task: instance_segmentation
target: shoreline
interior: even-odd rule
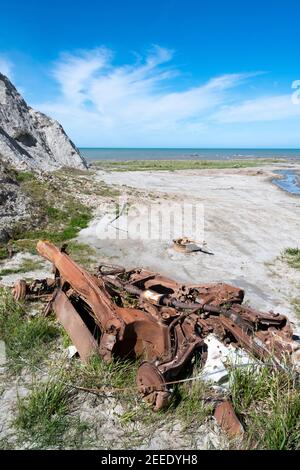
[[[118,161],[133,160],[190,160],[219,160],[242,159],[283,158],[285,160],[291,159],[300,160],[300,149],[277,149],[273,148],[258,149],[236,148],[232,149],[228,148],[223,149],[219,148],[215,149],[211,148],[206,149],[196,148],[85,148],[81,147],[79,150],[89,163],[96,160],[114,160]]]

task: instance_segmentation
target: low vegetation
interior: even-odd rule
[[[287,248],[283,251],[282,256],[283,260],[287,262],[289,266],[295,269],[300,269],[300,249],[298,248]],[[299,297],[292,300],[292,304],[294,308],[295,313],[300,316],[300,299]]]
[[[16,224],[8,244],[0,245],[0,260],[6,259],[13,252],[21,251],[36,254],[35,245],[39,239],[46,239],[57,244],[68,242],[76,237],[80,230],[87,227],[92,217],[93,208],[99,203],[99,197],[114,200],[121,194],[119,189],[102,181],[95,181],[91,176],[93,172],[64,168],[56,171],[46,177],[42,177],[30,172],[14,172],[14,177],[20,185],[21,189],[28,197],[31,202],[30,212],[32,222],[30,228],[23,222]],[[75,247],[76,254],[80,253]]]
[[[43,262],[39,260],[28,258],[24,258],[20,264],[18,266],[10,268],[6,268],[0,269],[0,277],[12,274],[25,273],[32,271],[34,271],[42,268],[43,266]]]
[[[50,378],[47,382],[39,384],[38,381],[33,387],[29,396],[18,401],[18,415],[15,421],[16,427],[22,430],[41,446],[56,445],[66,430],[68,422],[67,418],[70,408],[69,398],[70,392],[68,387],[56,379]]]
[[[84,267],[90,267],[91,265],[95,263],[96,259],[95,258],[96,252],[94,248],[84,243],[77,242],[76,240],[73,240],[67,243],[67,251],[75,262]]]
[[[177,387],[175,396],[170,406],[169,413],[174,413],[175,417],[181,421],[185,429],[193,430],[195,426],[198,427],[213,413],[213,404],[209,401],[209,397],[212,397],[213,393],[209,385],[201,380],[197,380],[185,383],[181,383]]]
[[[80,362],[75,365],[76,370],[75,375],[78,385],[78,378],[80,381],[79,385],[89,388],[96,389],[101,389],[106,388],[107,392],[112,391],[117,394],[126,395],[130,394],[130,388],[134,394],[136,374],[139,363],[128,360],[115,360],[109,363],[104,362],[99,356],[93,356],[88,365],[82,365]]]
[[[232,399],[235,410],[246,430],[243,447],[250,449],[287,450],[300,449],[300,386],[298,374],[293,374],[290,370],[272,369],[265,367],[252,366],[245,368],[232,368],[230,376]]]
[[[295,299],[294,298],[292,302],[294,309],[295,313],[300,316],[300,298],[296,298]]]
[[[41,383],[36,379],[28,396],[18,400],[17,409],[17,416],[14,422],[15,427],[19,432],[19,438],[28,440],[31,448],[47,448],[55,446],[55,448],[76,447],[76,437],[87,429],[87,424],[71,416],[73,390],[65,381],[64,373],[57,374],[54,376],[50,376],[46,381]]]
[[[8,256],[8,251],[7,246],[6,246],[1,247],[0,245],[0,261],[6,259]]]
[[[112,396],[119,399],[124,411],[119,418],[121,423],[124,427],[133,423],[142,428],[145,426],[154,426],[171,425],[177,420],[181,423],[184,429],[189,429],[190,433],[196,432],[201,424],[202,424],[212,415],[213,407],[207,398],[212,395],[209,385],[199,380],[177,384],[170,404],[166,410],[154,413],[150,406],[143,400],[138,393],[136,385],[136,374],[141,360],[132,361],[128,360],[115,360],[108,364],[102,361],[98,356],[94,356],[88,365],[83,365],[79,363],[74,364],[74,369],[71,375],[74,384],[90,389],[95,392],[98,390],[100,396]],[[199,373],[195,370],[195,374]]]
[[[300,248],[286,248],[283,253],[283,258],[291,267],[296,269],[300,269]]]
[[[276,163],[280,160],[274,159],[258,159],[254,160],[248,159],[242,160],[238,160],[232,159],[234,160],[141,160],[121,161],[101,160],[93,162],[93,166],[103,170],[116,171],[152,171],[159,170],[170,171],[196,169],[215,169],[238,168],[254,167],[267,164]]]
[[[83,399],[84,390],[89,389],[100,397],[113,397],[119,400],[123,410],[118,419],[132,446],[133,439],[138,445],[145,430],[155,430],[159,426],[171,426],[177,421],[181,422],[184,432],[197,432],[199,426],[209,419],[213,411],[214,400],[221,397],[211,387],[200,380],[184,382],[176,385],[173,398],[167,410],[156,413],[138,396],[135,381],[139,361],[128,361],[115,360],[110,363],[105,363],[97,356],[93,357],[87,366],[76,360],[69,364],[61,360],[55,360],[55,364],[50,365],[46,380],[35,377],[35,363],[39,372],[44,357],[49,355],[49,347],[59,331],[51,318],[28,318],[23,305],[15,302],[7,289],[0,289],[0,327],[1,337],[6,343],[9,363],[13,362],[14,370],[20,371],[22,360],[33,366],[33,382],[28,395],[18,399],[16,417],[14,423],[20,443],[25,441],[30,448],[51,448],[82,447],[89,426],[80,420],[75,412],[78,395]],[[240,447],[250,449],[300,449],[300,389],[299,378],[290,371],[260,366],[236,367],[230,366],[230,392],[235,410],[245,429],[245,435]],[[130,437],[133,425],[137,431]],[[195,376],[199,373],[197,366],[194,371]]]
[[[0,340],[5,342],[7,358],[9,362],[9,370],[12,372],[18,372],[25,365],[29,365],[39,364],[48,355],[49,349],[49,345],[58,337],[59,331],[54,322],[41,316],[32,317],[28,316],[24,306],[13,299],[10,289],[0,288]]]
[[[21,183],[34,180],[35,178],[34,174],[31,172],[16,172],[15,175],[16,180],[20,183]]]
[[[34,228],[29,230],[22,224],[16,225],[9,245],[13,251],[28,251],[34,254],[36,243],[38,239],[47,239],[55,243],[61,243],[73,239],[81,229],[87,227],[92,215],[91,208],[82,203],[79,198],[68,192],[65,184],[61,184],[59,180],[53,176],[47,179],[42,179],[34,174],[27,172],[17,173],[16,177],[20,185],[23,192],[26,193],[32,202],[32,208],[31,208],[33,224]],[[0,258],[5,258],[8,254],[7,245],[0,247]]]

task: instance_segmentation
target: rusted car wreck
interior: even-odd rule
[[[261,360],[272,360],[276,364],[297,362],[299,355],[299,343],[293,340],[293,334],[289,321],[285,316],[272,312],[262,313],[242,305],[244,294],[242,289],[226,284],[192,285],[183,285],[160,275],[143,269],[135,269],[127,271],[123,268],[104,265],[100,265],[94,273],[90,273],[75,263],[64,250],[59,249],[47,241],[41,241],[36,245],[39,254],[54,264],[54,278],[35,281],[30,285],[23,281],[18,281],[13,288],[16,299],[41,299],[48,300],[46,314],[53,310],[75,345],[82,360],[86,361],[96,352],[106,361],[110,361],[113,357],[126,358],[142,356],[143,360],[137,372],[137,384],[139,392],[156,410],[163,408],[170,400],[172,382],[189,374],[192,359],[197,353],[205,364],[206,354],[205,337],[212,332],[226,344],[231,343],[246,350]]]

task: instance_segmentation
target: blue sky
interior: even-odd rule
[[[299,20],[300,1],[233,1],[159,0],[144,1],[38,0],[12,1],[1,4],[0,29],[0,71],[10,77],[30,105],[58,119],[78,146],[123,147],[300,147],[300,81],[300,62],[299,58],[300,36]]]

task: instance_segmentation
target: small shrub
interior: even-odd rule
[[[232,368],[230,376],[232,399],[235,410],[245,427],[246,434],[243,446],[250,449],[288,450],[300,448],[300,393],[299,379],[297,375],[294,376],[291,372],[280,369],[271,369],[265,366],[250,366],[247,368]]]
[[[35,175],[33,173],[29,172],[20,172],[16,174],[16,180],[20,183],[31,181],[35,179]]]
[[[43,317],[28,318],[25,313],[24,306],[14,300],[9,289],[0,288],[0,339],[6,342],[6,346],[7,354],[9,361],[11,371],[17,371],[25,365],[39,364],[49,352],[49,344],[59,335],[59,330],[53,322]]]
[[[300,249],[298,248],[286,248],[283,253],[283,258],[289,265],[290,266],[296,269],[300,269]]]

